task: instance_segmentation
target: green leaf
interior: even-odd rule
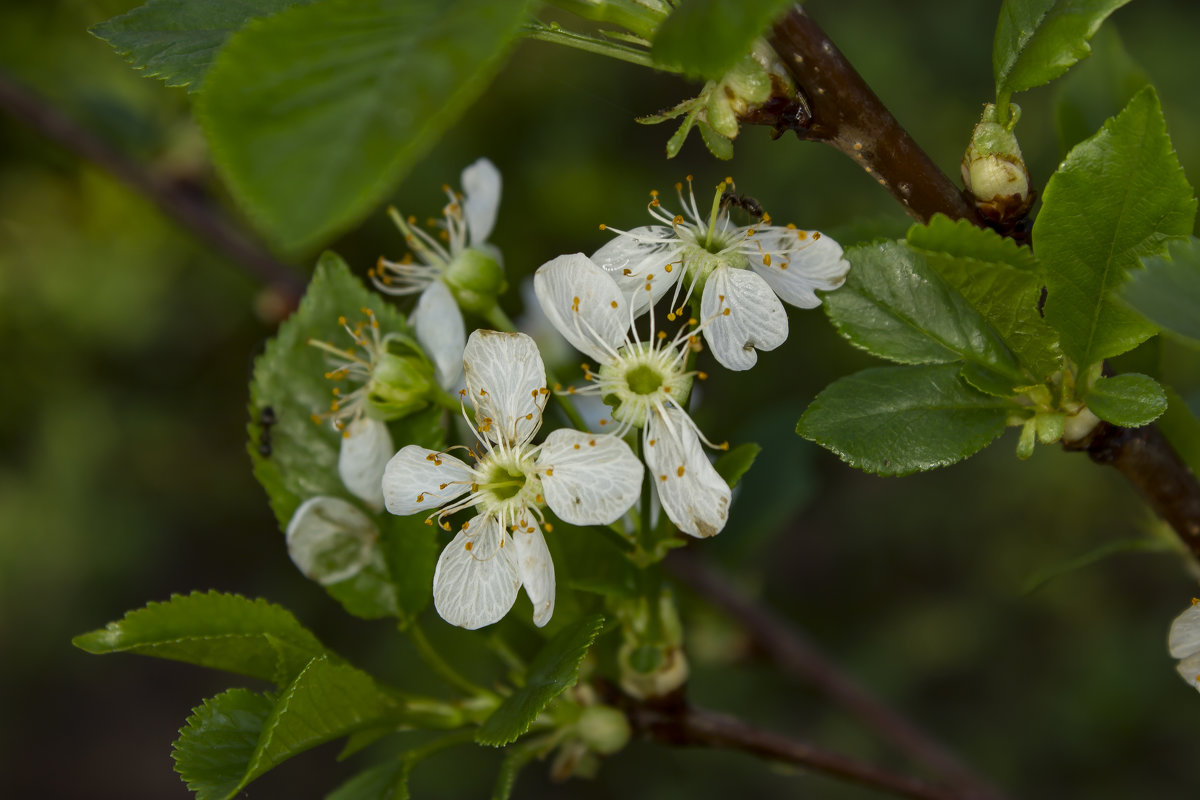
[[[310,415],[328,408],[334,384],[324,377],[329,368],[324,354],[307,341],[321,340],[342,348],[353,343],[338,321],[339,316],[356,319],[362,308],[371,308],[383,332],[413,334],[402,314],[378,295],[367,290],[335,253],[322,254],[312,280],[297,311],[283,323],[255,364],[252,383],[248,449],[254,466],[254,473],[265,489],[281,530],[285,528],[301,501],[319,495],[331,495],[358,503],[342,484],[336,468],[341,439],[329,425],[314,424]],[[372,513],[363,507],[381,532],[382,563],[371,563],[353,577],[324,588],[352,614],[366,618],[390,616],[414,617],[429,603],[433,571],[437,555],[437,539],[421,518]],[[445,445],[439,409],[431,408],[390,424],[394,442],[419,444],[436,449]],[[261,410],[270,406],[276,420],[270,429],[271,452],[264,458],[257,445],[262,435]]]
[[[1103,420],[1124,427],[1137,427],[1148,424],[1163,414],[1167,407],[1167,397],[1162,386],[1148,376],[1136,373],[1127,373],[1109,377],[1098,377],[1083,398],[1089,409]]]
[[[73,645],[93,654],[128,652],[185,662],[285,684],[301,671],[311,658],[328,653],[316,637],[300,625],[288,610],[260,599],[251,600],[235,595],[196,592],[186,596],[176,595],[166,602],[148,604],[145,608],[129,612],[121,620],[109,623],[105,628],[75,637]]]
[[[222,800],[236,793],[259,741],[263,728],[275,705],[271,696],[252,692],[245,689],[232,689],[207,700],[199,707],[193,710],[172,749],[175,769],[198,800]]]
[[[998,19],[993,48],[993,66],[997,97],[1003,104],[1011,94],[1042,85],[1061,75],[1091,52],[1088,42],[1110,14],[1130,0],[1005,0]]]
[[[548,543],[561,584],[573,589],[599,594],[628,597],[636,595],[638,583],[637,569],[633,566],[626,555],[626,551],[611,538],[596,530],[591,530],[548,538]]]
[[[753,442],[749,442],[740,445],[722,454],[715,462],[715,469],[731,488],[736,487],[740,480],[752,466],[755,460],[762,450],[761,446]]]
[[[314,0],[173,0],[150,0],[143,5],[92,27],[89,32],[108,43],[138,70],[143,70],[145,75],[162,79],[167,86],[186,86],[191,93],[199,90],[205,74],[225,41],[251,19],[269,16],[292,6],[306,5]]]
[[[854,467],[884,475],[902,475],[952,464],[977,452],[1003,432],[1009,412],[1018,408],[1014,403],[977,392],[960,379],[958,365],[887,367],[868,369],[839,380],[822,391],[803,414],[796,429],[799,434],[829,449]]]
[[[516,744],[508,748],[498,774],[492,795],[492,800],[508,800],[511,796],[517,778],[521,770],[537,755],[540,750],[549,746],[544,739],[534,739]]]
[[[824,296],[825,310],[840,332],[853,344],[883,358],[902,363],[947,363],[965,359],[1009,378],[1015,386],[1029,382],[1016,357],[988,322],[939,276],[922,254],[900,242],[885,242],[850,248],[845,253],[852,266],[843,288]]]
[[[309,247],[354,224],[376,203],[487,86],[524,17],[528,0],[326,0],[252,22],[229,39],[208,75],[197,109],[216,161],[236,197],[261,228],[289,250]]]
[[[1012,239],[1001,236],[993,230],[976,226],[964,219],[953,220],[944,214],[936,213],[926,225],[914,224],[907,230],[906,239],[910,246],[926,251],[933,251],[945,256],[982,262],[1005,264],[1019,270],[1034,273],[1039,271],[1038,261],[1029,247],[1019,245]]]
[[[1148,87],[1137,94],[1121,114],[1105,123],[1101,131],[1072,150],[1048,183],[1033,232],[1047,283],[1046,320],[1059,331],[1063,350],[1082,371],[1102,359],[1128,351],[1155,333],[1155,327],[1112,297],[1141,258],[1162,251],[1166,238],[1190,234],[1197,204],[1170,143],[1156,93]]]
[[[1156,325],[1172,333],[1200,344],[1200,239],[1190,238],[1169,243],[1166,256],[1157,255],[1142,258],[1144,269],[1134,271],[1128,284],[1124,285],[1121,296],[1127,303]]]
[[[718,80],[751,50],[755,41],[790,3],[785,0],[683,0],[659,27],[654,37],[651,54],[657,64],[712,80]]]
[[[343,784],[326,796],[325,800],[408,800],[409,794],[407,782],[413,764],[408,759],[401,757],[363,771]]]
[[[942,215],[936,215],[929,226],[913,226],[908,233],[909,245],[919,248],[931,266],[966,302],[980,313],[1034,377],[1041,381],[1062,366],[1057,334],[1044,322],[1038,309],[1043,283],[1038,263],[1030,250],[998,235],[994,231],[978,228],[963,220],[954,223]],[[984,388],[968,374],[968,379],[978,388]]]
[[[1099,31],[1092,43],[1093,55],[1065,78],[1059,85],[1055,94],[1054,117],[1060,152],[1064,156],[1076,145],[1090,136],[1109,118],[1119,113],[1139,90],[1149,83],[1148,74],[1128,55],[1114,26],[1106,26]]]
[[[528,730],[536,718],[553,699],[576,682],[580,664],[603,626],[604,618],[598,614],[583,618],[565,628],[546,644],[530,664],[525,684],[506,699],[479,728],[475,740],[480,744],[502,746],[514,741]]]

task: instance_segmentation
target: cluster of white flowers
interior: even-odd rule
[[[337,360],[331,375],[361,379],[362,389],[334,401],[334,424],[346,433],[338,468],[348,489],[370,505],[400,515],[428,512],[448,531],[450,514],[474,509],[439,557],[432,586],[436,610],[448,622],[471,629],[497,622],[511,609],[522,585],[533,605],[533,622],[541,627],[552,617],[555,599],[554,567],[543,532],[551,530],[542,510],[546,506],[561,520],[576,525],[610,525],[637,504],[645,470],[623,437],[640,429],[640,450],[662,509],[680,531],[699,538],[717,535],[726,524],[732,493],[703,448],[728,449],[705,438],[687,410],[694,380],[707,377],[693,366],[703,338],[720,364],[733,370],[747,370],[757,362],[757,350],[773,350],[787,338],[787,316],[779,299],[806,309],[821,303],[816,293],[839,287],[849,268],[837,243],[819,233],[772,225],[764,213],[760,224],[740,227],[730,222],[728,205],[755,206],[732,193],[731,179],[718,184],[709,215],[699,213],[689,175],[687,196],[677,184],[684,215],[667,213],[654,192],[648,209],[659,224],[623,231],[589,257],[581,253],[554,258],[536,271],[533,290],[548,320],[570,344],[597,362],[584,368],[585,386],[565,393],[596,394],[610,407],[614,428],[603,434],[560,428],[535,445],[548,395],[544,365],[533,339],[524,334],[479,330],[466,339],[461,308],[485,314],[503,280],[499,254],[486,241],[496,220],[501,181],[492,163],[482,158],[463,171],[464,196],[449,190],[438,237],[392,212],[415,256],[396,262],[382,259],[370,275],[381,290],[394,294],[421,294],[411,318],[419,344],[435,367],[437,383],[447,390],[465,375],[463,414],[476,442],[441,452],[410,444],[394,453],[385,422],[366,411],[365,398],[388,343],[372,317],[368,326],[348,329],[366,356],[327,346]],[[289,527],[289,539],[304,544],[336,529],[341,578],[367,557],[354,548],[371,539],[370,520],[348,504],[335,505],[327,502],[303,505]],[[673,289],[667,321],[682,323],[672,336],[657,327],[653,308]],[[684,317],[684,309],[698,291],[701,320]],[[448,454],[460,448],[469,460]]]

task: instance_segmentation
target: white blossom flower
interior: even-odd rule
[[[305,501],[295,511],[286,529],[286,541],[290,558],[303,574],[323,585],[330,585],[352,578],[371,562],[382,563],[382,556],[377,546],[379,534],[377,528],[369,517],[349,502],[333,496],[316,496]]]
[[[324,377],[334,381],[348,381],[359,384],[346,394],[336,386],[328,413],[313,415],[314,422],[321,423],[326,417],[342,436],[338,462],[339,477],[349,491],[377,511],[383,509],[383,495],[380,483],[385,465],[396,451],[385,420],[396,419],[426,406],[437,388],[434,382],[435,371],[442,390],[453,391],[459,370],[446,371],[437,369],[424,354],[432,349],[437,341],[436,329],[428,325],[416,330],[417,341],[397,332],[383,334],[374,311],[364,307],[365,318],[351,326],[343,315],[338,321],[354,341],[356,348],[340,348],[326,342],[309,340],[309,344],[328,353],[331,364]]]
[[[398,262],[382,258],[369,274],[379,290],[392,295],[420,294],[410,320],[417,331],[437,331],[437,337],[431,337],[430,355],[438,366],[440,377],[457,376],[462,364],[462,354],[466,336],[460,304],[471,310],[486,311],[504,285],[499,251],[487,242],[496,221],[501,191],[501,176],[494,164],[486,158],[481,158],[463,170],[461,177],[463,194],[457,194],[448,186],[442,186],[449,202],[443,207],[443,220],[430,220],[436,236],[418,227],[415,217],[404,217],[393,208],[388,213],[404,235],[411,252]]]
[[[443,529],[450,530],[445,517],[473,506],[476,512],[442,552],[435,569],[433,591],[436,610],[448,622],[471,630],[499,621],[510,609],[522,584],[533,605],[535,625],[542,626],[552,617],[555,599],[554,567],[541,529],[551,530],[540,509],[545,504],[563,521],[578,525],[607,525],[619,518],[636,501],[644,471],[626,444],[616,437],[563,429],[552,431],[541,445],[533,444],[548,394],[543,363],[534,341],[524,334],[479,330],[471,334],[463,355],[467,393],[475,409],[475,433],[481,450],[464,449],[475,457],[472,465],[453,456],[414,445],[403,447],[387,464],[382,483],[387,510],[401,516],[434,509]]]
[[[688,353],[699,346],[694,327],[685,327],[672,339],[654,331],[654,316],[650,315],[650,337],[643,342],[634,324],[632,307],[610,275],[581,254],[564,255],[541,266],[535,274],[535,290],[542,308],[557,330],[577,349],[599,362],[597,372],[585,365],[586,386],[578,392],[597,394],[613,407],[613,419],[619,424],[613,435],[620,436],[632,428],[642,429],[643,453],[663,508],[679,530],[696,537],[709,537],[721,532],[727,520],[731,490],[709,461],[700,442],[717,449],[727,449],[727,444],[717,445],[704,438],[684,407],[694,379],[705,375],[687,369]]]
[[[1194,600],[1191,606],[1173,621],[1170,629],[1168,645],[1171,656],[1179,660],[1177,670],[1186,682],[1194,688],[1200,690],[1200,601]]]
[[[850,267],[836,241],[817,232],[770,224],[770,216],[763,213],[760,225],[733,226],[726,207],[733,183],[729,178],[718,185],[709,214],[702,215],[696,203],[690,175],[686,199],[681,184],[675,184],[684,213],[675,215],[662,208],[657,192],[651,192],[650,213],[660,223],[624,231],[601,225],[618,236],[593,253],[593,262],[612,273],[626,297],[633,300],[637,315],[675,288],[671,303],[672,317],[681,313],[696,288],[701,287],[701,314],[705,319],[719,317],[704,328],[704,337],[717,360],[731,370],[747,370],[757,362],[756,350],[772,351],[786,340],[789,322],[780,300],[801,308],[814,308],[821,303],[816,291],[829,291],[841,286]]]

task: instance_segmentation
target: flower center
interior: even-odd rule
[[[510,525],[529,508],[535,508],[543,504],[541,479],[536,470],[534,452],[517,448],[496,448],[487,453],[475,466],[477,507],[481,512],[495,515],[506,525]]]
[[[613,410],[613,419],[631,427],[643,427],[653,409],[669,401],[682,408],[691,387],[694,373],[686,372],[685,358],[673,348],[656,347],[649,343],[622,346],[613,360],[601,365],[597,378],[602,388],[602,398]]]
[[[625,378],[627,386],[633,393],[641,395],[651,395],[663,385],[662,375],[651,367],[645,364],[638,364],[626,373]]]

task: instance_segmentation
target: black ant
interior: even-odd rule
[[[762,219],[765,215],[764,210],[759,202],[753,198],[746,195],[736,193],[732,189],[728,189],[721,195],[720,206],[723,211],[731,206],[735,206],[742,209],[751,215]]]
[[[264,458],[270,457],[272,453],[270,429],[278,421],[272,406],[265,406],[260,410],[259,417],[259,423],[261,427],[261,432],[258,449],[259,454]]]

